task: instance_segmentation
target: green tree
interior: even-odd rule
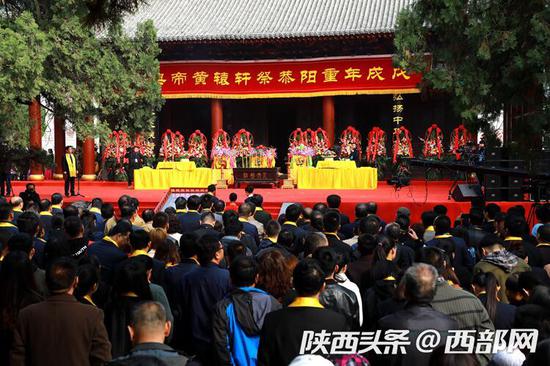
[[[125,35],[119,24],[123,15],[133,11],[142,1],[118,1],[50,0],[20,1],[7,0],[3,3],[5,12],[0,11],[0,16],[5,25],[5,29],[19,37],[18,44],[38,43],[31,35],[35,34],[44,45],[41,49],[29,47],[16,53],[10,39],[5,37],[0,38],[0,59],[4,59],[4,52],[13,52],[12,58],[17,58],[22,67],[26,66],[29,70],[16,71],[6,74],[6,83],[0,78],[0,95],[25,71],[27,77],[21,80],[21,88],[12,91],[13,98],[0,102],[6,111],[17,110],[9,119],[0,114],[1,121],[21,131],[29,128],[29,121],[18,102],[26,102],[39,94],[45,108],[51,109],[55,115],[69,119],[80,137],[95,136],[105,136],[111,128],[122,128],[132,131],[146,131],[152,129],[155,114],[163,104],[158,83],[159,65],[157,58],[160,50],[156,42],[156,32],[151,22],[140,25],[135,35]],[[96,123],[91,123],[90,116],[97,116]],[[26,142],[25,133],[18,133],[23,137],[21,143]]]
[[[526,112],[523,119],[526,123],[514,125],[514,132],[528,134],[532,142],[533,133],[540,134],[549,127],[550,110],[549,106],[550,88],[549,72],[550,62],[550,9],[547,0],[478,0],[474,1],[452,0],[418,0],[411,7],[399,13],[394,43],[397,50],[396,63],[409,70],[426,72],[422,87],[446,91],[456,111],[470,127],[476,129],[486,127],[488,122],[500,114],[505,107],[523,106]],[[426,52],[432,57],[425,57]]]
[[[42,77],[44,61],[50,50],[46,34],[40,30],[31,13],[23,12],[14,19],[0,18],[0,120],[2,124],[0,131],[0,138],[19,144],[23,141],[22,136],[28,137],[29,125],[27,103],[39,93],[44,83]]]

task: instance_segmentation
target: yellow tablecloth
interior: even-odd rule
[[[187,171],[196,169],[196,165],[194,161],[162,161],[157,164],[157,169],[174,169],[182,171]]]
[[[377,169],[369,167],[355,168],[327,169],[322,169],[307,167],[295,168],[297,188],[302,189],[377,189]]]
[[[351,160],[322,160],[317,162],[317,168],[339,169],[343,169],[346,168],[351,169],[356,168],[356,164],[355,161]]]
[[[168,189],[172,187],[185,188],[206,188],[208,185],[217,183],[217,180],[222,179],[222,170],[206,168],[196,168],[192,170],[166,169],[152,169],[148,167],[140,169],[134,171],[134,181],[135,189]],[[223,178],[228,180],[228,184],[233,184],[233,174],[232,169],[225,169],[223,172]]]

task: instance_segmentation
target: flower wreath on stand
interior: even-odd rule
[[[424,158],[431,160],[441,160],[443,153],[443,134],[440,128],[435,124],[433,124],[426,130],[424,142],[423,153]],[[442,178],[442,173],[440,169],[431,169],[426,171],[426,176],[428,180],[438,180]]]
[[[194,161],[197,167],[203,167],[207,166],[207,148],[206,150],[207,143],[207,139],[205,135],[199,130],[195,130],[189,137],[188,141],[189,151],[188,149],[189,158]]]
[[[226,169],[235,167],[235,157],[232,150],[229,145],[230,143],[230,138],[228,133],[222,129],[219,129],[214,135],[212,139],[212,145],[211,158],[212,162],[211,167],[214,169]]]
[[[160,156],[162,156],[164,161],[177,161],[182,158],[186,158],[187,154],[185,150],[185,139],[183,135],[178,131],[174,133],[174,132],[169,129],[163,133],[162,138],[162,143],[160,151]]]
[[[393,175],[400,179],[410,179],[411,174],[408,162],[406,159],[399,159],[402,158],[413,158],[413,151],[411,139],[411,135],[409,130],[403,126],[399,126],[401,127],[394,128],[393,137],[392,136],[393,142]]]
[[[300,128],[298,128],[291,132],[291,133],[289,137],[289,150],[297,146],[301,145],[305,145],[304,136],[304,131]]]
[[[234,149],[236,156],[236,163],[238,167],[250,167],[250,160],[249,158],[252,151],[253,143],[254,143],[252,134],[245,129],[241,129],[233,136],[232,143],[232,148]]]
[[[134,145],[136,147],[138,147],[140,153],[143,157],[145,161],[146,165],[151,166],[153,165],[155,156],[154,157],[154,153],[155,145],[153,136],[145,137],[140,133],[136,133]]]
[[[423,156],[428,159],[432,159],[439,160],[442,158],[443,148],[443,134],[441,130],[437,124],[432,124],[426,131],[425,135],[423,151]]]
[[[334,153],[328,149],[330,149],[328,136],[325,130],[321,128],[317,128],[315,132],[315,136],[313,148],[314,148],[316,155],[324,157],[333,157]]]
[[[361,136],[360,132],[353,127],[349,126],[341,133],[340,139],[341,145],[341,158],[349,158],[356,148],[359,152],[359,156],[361,153]],[[359,157],[360,161],[360,155]]]
[[[450,149],[451,153],[455,155],[456,160],[460,160],[462,154],[458,151],[472,141],[472,137],[469,131],[465,128],[464,124],[460,124],[459,126],[454,129],[451,134],[450,145]]]
[[[102,158],[103,166],[103,172],[99,174],[108,180],[121,181],[127,180],[127,175],[124,167],[125,165],[125,157],[128,149],[131,145],[130,139],[127,133],[123,131],[113,131],[108,135],[106,146],[103,152]]]
[[[376,167],[378,171],[378,175],[379,179],[383,179],[385,169],[387,165],[386,139],[386,135],[384,131],[376,126],[371,129],[368,135],[368,142],[366,150],[366,157],[368,162],[372,164]]]
[[[403,126],[394,129],[393,136],[393,164],[397,163],[398,157],[413,158],[413,152],[411,140],[411,135],[409,130]]]

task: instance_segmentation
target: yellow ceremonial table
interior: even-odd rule
[[[326,168],[301,167],[295,168],[294,173],[298,189],[377,189],[377,168],[367,167],[355,168],[355,162],[351,161],[354,167],[350,168],[334,168],[324,169]]]
[[[356,168],[356,164],[355,161],[351,160],[320,160],[322,161],[318,161],[316,166],[317,168],[328,169],[351,169]]]
[[[205,188],[212,184],[216,184],[219,179],[226,179],[229,185],[233,183],[233,174],[232,169],[226,169],[196,168],[194,162],[189,162],[186,170],[183,165],[172,168],[160,168],[154,169],[147,167],[140,169],[134,171],[134,185],[135,189],[141,189],[145,190],[150,189],[168,189],[173,187],[184,188]],[[177,162],[174,164],[179,164],[183,162]]]
[[[194,161],[184,160],[182,161],[162,161],[157,164],[157,169],[174,169],[183,171],[196,169],[196,165]]]

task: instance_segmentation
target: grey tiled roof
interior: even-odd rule
[[[158,31],[158,41],[228,40],[265,39],[356,35],[393,32],[396,16],[400,10],[414,2],[414,0],[149,0],[147,5],[143,5],[136,14],[126,17],[124,26],[127,32],[133,33],[139,23],[152,18]]]

